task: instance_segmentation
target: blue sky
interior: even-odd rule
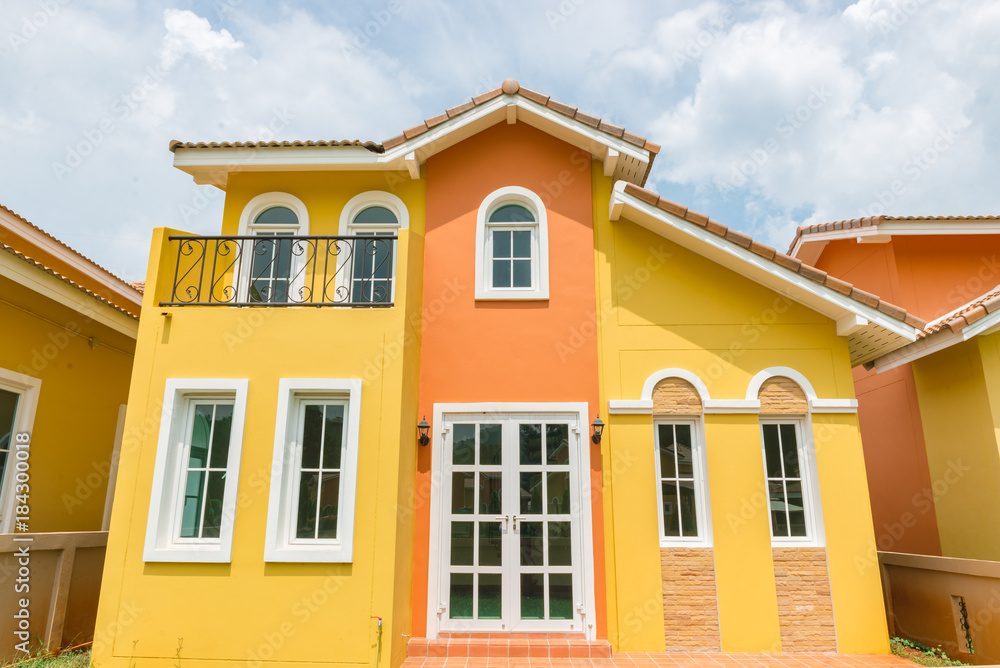
[[[0,17],[0,201],[126,279],[143,279],[151,230],[160,225],[213,234],[220,227],[222,196],[172,168],[168,140],[327,139],[354,138],[383,140],[512,76],[527,86],[619,124],[664,146],[647,184],[662,194],[784,249],[797,225],[869,215],[963,215],[1000,213],[1000,4],[984,0],[861,0],[857,2],[720,0],[707,2],[561,0],[457,2],[405,0],[334,2],[103,0],[3,0]]]

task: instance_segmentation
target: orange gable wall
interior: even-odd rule
[[[588,402],[592,416],[598,412],[598,350],[595,322],[596,299],[593,215],[589,154],[520,122],[512,125],[500,123],[429,159],[426,165],[427,205],[423,293],[424,317],[421,354],[420,413],[431,417],[435,402]],[[504,302],[475,300],[475,230],[479,206],[490,193],[504,186],[521,186],[539,194],[547,208],[550,300]],[[413,603],[413,634],[421,637],[426,631],[430,470],[430,447],[419,449],[416,488],[418,513],[416,526]],[[598,637],[607,638],[606,625],[600,449],[591,445],[591,469]]]
[[[853,369],[877,541],[880,550],[940,555],[941,548],[918,400],[911,367],[907,365],[884,373]],[[897,236],[887,243],[859,244],[853,239],[830,241],[815,266],[929,320],[955,309],[1000,283],[1000,235],[962,236]]]

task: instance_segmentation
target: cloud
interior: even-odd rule
[[[208,66],[225,69],[226,59],[233,52],[245,46],[233,38],[227,29],[213,31],[208,20],[188,10],[166,9],[163,15],[166,32],[160,54],[162,68],[169,69],[185,56],[189,55],[204,61]]]

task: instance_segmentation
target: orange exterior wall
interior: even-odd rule
[[[933,555],[942,554],[920,413],[912,370],[909,364],[880,374],[856,367],[854,375],[877,542],[880,550]],[[853,239],[830,241],[815,266],[929,320],[955,309],[1000,283],[1000,238],[996,235],[970,235],[966,236],[894,236],[889,242],[859,244]]]
[[[595,331],[596,293],[590,155],[523,123],[498,124],[430,158],[426,165],[427,195],[420,389],[420,414],[432,415],[434,403],[507,402],[587,402],[595,416],[598,408],[598,348]],[[547,208],[550,298],[546,301],[475,301],[475,234],[478,209],[487,195],[504,186],[521,186],[539,194]],[[418,453],[413,606],[413,634],[420,637],[426,631],[430,473],[430,448],[421,448]],[[591,445],[592,522],[594,539],[598,637],[607,638],[601,462],[600,447]]]

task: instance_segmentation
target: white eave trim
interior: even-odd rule
[[[796,240],[789,254],[797,258],[801,249],[808,244],[844,239],[856,239],[859,243],[888,241],[893,235],[906,236],[939,236],[1000,234],[1000,221],[957,220],[944,226],[938,221],[923,223],[912,221],[897,221],[889,220],[876,225],[835,230],[805,233]]]
[[[174,166],[192,175],[196,183],[215,185],[224,189],[230,171],[288,171],[312,169],[398,170],[418,174],[419,165],[432,155],[466,138],[462,135],[450,137],[465,127],[473,126],[472,134],[493,124],[510,120],[510,108],[520,109],[514,113],[516,122],[523,122],[574,144],[602,160],[627,156],[647,166],[653,157],[649,151],[584,124],[520,96],[503,94],[489,101],[412,138],[379,155],[359,146],[325,146],[210,148],[176,148],[174,154]]]
[[[757,282],[782,293],[836,321],[849,314],[853,314],[909,341],[915,341],[919,330],[887,316],[874,309],[791,271],[722,238],[699,226],[653,206],[624,192],[624,183],[619,181],[615,184],[610,203],[610,218],[615,221],[623,214],[626,207],[658,221],[683,234],[689,239],[708,246],[738,261],[726,265],[731,269]],[[831,309],[825,312],[802,298],[801,293],[817,298],[830,305]],[[745,270],[749,266],[776,279],[773,284],[764,283],[758,276]],[[785,284],[783,289],[776,284]]]
[[[41,295],[69,308],[91,320],[135,339],[138,333],[138,321],[90,295],[18,257],[6,252],[0,252],[0,275]]]
[[[901,366],[980,335],[993,333],[1000,325],[1000,311],[995,311],[976,322],[963,328],[957,332],[953,332],[949,329],[940,330],[923,339],[875,359],[874,365],[877,372],[884,372]]]

